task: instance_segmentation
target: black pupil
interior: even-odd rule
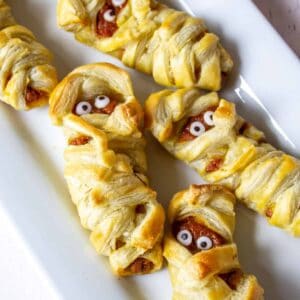
[[[188,234],[187,233],[183,233],[181,236],[181,237],[183,240],[187,240],[188,238]]]
[[[204,242],[200,242],[202,243],[200,244],[202,248],[206,248],[207,246],[207,242],[203,241]]]
[[[200,131],[200,128],[201,127],[197,126],[193,129],[196,131]]]
[[[83,105],[82,108],[85,112],[86,111],[88,110],[88,106],[87,105]]]
[[[111,16],[115,16],[115,14],[114,10],[111,10],[110,13]]]
[[[105,100],[105,98],[106,97],[102,96],[101,95],[100,100]]]

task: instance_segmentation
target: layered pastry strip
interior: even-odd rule
[[[296,236],[300,236],[300,165],[297,159],[276,149],[265,141],[264,134],[237,115],[234,104],[219,98],[218,93],[206,93],[194,88],[188,88],[175,91],[165,90],[150,96],[146,103],[146,110],[147,126],[163,146],[176,157],[190,165],[208,182],[222,184],[235,191],[237,198],[253,209],[266,217],[270,224],[283,228]]]
[[[217,185],[193,185],[188,189],[177,193],[170,202],[168,214],[169,218],[169,229],[164,241],[164,255],[167,260],[173,288],[173,300],[189,300],[193,299],[210,300],[230,299],[243,300],[263,300],[263,290],[260,286],[255,276],[245,274],[242,270],[238,260],[237,247],[233,240],[233,233],[235,225],[235,196],[224,187]]]
[[[0,100],[19,110],[25,110],[44,105],[48,103],[49,95],[57,83],[56,70],[51,64],[52,56],[48,50],[44,46],[37,42],[32,32],[26,28],[17,24],[12,15],[9,6],[2,0],[0,0]]]
[[[117,57],[126,65],[153,76],[155,81],[166,86],[187,87],[196,86],[209,90],[219,90],[222,85],[222,79],[231,71],[233,64],[231,57],[221,45],[218,37],[209,31],[202,20],[191,16],[183,12],[172,9],[153,0],[97,0],[93,1],[79,0],[59,0],[57,10],[59,27],[74,33],[77,40],[101,51]]]
[[[98,63],[77,68],[71,73],[56,87],[50,99],[50,114],[54,122],[63,127],[67,144],[64,155],[65,163],[64,173],[72,199],[78,210],[82,226],[91,232],[90,239],[97,252],[108,257],[113,271],[117,275],[121,276],[150,273],[160,269],[162,265],[161,239],[163,234],[164,216],[163,209],[156,199],[156,193],[149,187],[146,173],[145,141],[142,133],[143,123],[143,112],[133,93],[130,78],[126,72],[112,65]]]

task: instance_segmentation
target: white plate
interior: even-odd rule
[[[171,287],[166,270],[147,276],[124,279],[118,279],[111,275],[106,259],[97,255],[88,240],[88,233],[81,228],[75,208],[71,203],[62,173],[62,165],[63,139],[61,129],[52,127],[45,108],[26,113],[18,113],[4,104],[0,104],[0,138],[1,142],[0,197],[0,209],[8,215],[43,270],[48,276],[53,287],[63,299],[171,299]],[[225,45],[233,55],[236,65],[227,88],[223,93],[230,99],[236,101],[240,113],[266,132],[270,141],[291,153],[298,155],[300,150],[299,125],[300,106],[299,91],[300,66],[297,58],[250,1],[218,0],[199,1],[195,0],[173,1],[169,2],[206,19],[211,28],[221,35]],[[300,273],[299,251],[300,241],[275,228],[270,227],[263,218],[242,207],[238,207],[236,238],[239,249],[240,259],[246,271],[256,274],[266,291],[266,299],[299,299],[300,295],[299,277]],[[71,35],[57,29],[55,15],[55,0],[23,0],[21,5],[20,0],[8,1],[13,6],[15,15],[19,21],[33,30],[41,41],[55,52],[57,66],[61,77],[77,66],[96,61],[108,61],[121,65],[118,61],[76,42]],[[158,192],[159,200],[166,205],[174,193],[188,186],[188,184],[201,182],[199,178],[192,170],[170,157],[150,136],[148,147],[149,173],[153,186]],[[160,89],[149,76],[130,70],[137,95],[142,102],[152,92]]]

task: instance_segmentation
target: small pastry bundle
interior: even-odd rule
[[[143,112],[141,107],[134,96],[129,76],[126,72],[112,65],[99,63],[84,66],[76,69],[65,78],[56,88],[50,97],[50,114],[55,124],[63,126],[67,143],[65,154],[65,168],[64,173],[72,199],[77,207],[82,226],[92,232],[90,238],[93,245],[99,253],[109,257],[111,266],[115,274],[121,276],[150,273],[160,269],[162,265],[161,239],[163,234],[164,218],[164,212],[162,206],[156,201],[156,194],[149,186],[145,174],[146,170],[145,141],[141,131],[143,126]]]
[[[158,140],[167,150],[180,160],[184,161],[192,167],[208,182],[222,184],[235,191],[237,198],[253,209],[266,217],[271,224],[283,228],[296,236],[300,236],[300,164],[297,159],[278,150],[265,142],[264,134],[248,123],[236,114],[235,105],[219,97],[216,92],[206,93],[194,88],[173,91],[165,90],[151,95],[146,102],[146,111],[147,125]]]
[[[4,102],[19,110],[25,110],[44,105],[48,102],[49,95],[57,83],[56,70],[51,64],[52,56],[46,48],[37,42],[32,32],[24,27],[16,24],[9,7],[3,0],[0,0],[0,91],[0,99]]]
[[[201,88],[216,91],[222,87],[222,78],[231,71],[233,64],[232,59],[220,43],[218,36],[209,31],[202,20],[191,16],[183,12],[172,9],[153,0],[97,0],[93,1],[75,0],[59,0],[57,10],[59,26],[75,34],[75,38],[81,42],[117,57],[126,65],[153,76],[157,83],[167,86],[186,87],[197,86]]]
[[[167,260],[173,287],[173,300],[193,299],[214,300],[226,299],[251,300],[263,300],[263,290],[260,286],[255,276],[245,274],[241,269],[237,255],[237,248],[233,240],[233,234],[235,223],[235,215],[234,211],[235,201],[234,195],[222,186],[212,185],[204,185],[200,186],[192,185],[189,189],[177,193],[172,200],[169,207],[169,215],[170,229],[165,238],[164,255]]]

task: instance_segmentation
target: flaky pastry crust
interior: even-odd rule
[[[82,226],[91,232],[90,239],[97,252],[108,257],[113,271],[116,275],[123,276],[153,272],[161,268],[162,264],[161,238],[163,234],[164,216],[163,207],[156,201],[156,193],[149,187],[146,175],[145,141],[142,133],[143,121],[143,112],[141,107],[134,96],[129,76],[126,72],[110,64],[100,63],[79,67],[69,74],[55,89],[50,100],[50,114],[55,124],[63,126],[67,143],[64,156],[65,160],[65,166],[64,173],[72,199],[77,207]],[[73,109],[83,102],[85,106],[88,100],[98,95],[109,95],[111,100],[117,99],[117,103],[113,110],[95,113],[89,113],[77,116]]]
[[[237,249],[236,245],[233,241],[233,234],[235,223],[235,197],[230,191],[223,187],[218,185],[192,185],[187,189],[176,194],[170,202],[168,214],[170,226],[164,242],[164,255],[168,262],[168,267],[172,282],[173,288],[173,300],[190,300],[194,299],[203,300],[237,299],[240,300],[258,300],[263,299],[263,290],[259,284],[255,276],[245,274],[241,269],[237,255]],[[198,239],[198,246],[200,249],[193,251],[183,242],[196,243],[195,239]],[[189,219],[184,231],[174,232],[176,224],[183,224]],[[181,241],[178,235],[184,237],[184,233],[187,236],[193,234],[193,242],[186,239]],[[201,225],[202,233],[192,228],[191,219],[194,227]]]
[[[202,20],[191,16],[186,13],[172,9],[153,0],[129,0],[124,2],[122,6],[114,6],[114,0],[98,0],[94,1],[78,0],[59,0],[57,8],[58,24],[63,29],[74,33],[76,39],[81,42],[117,57],[126,65],[153,76],[155,81],[166,86],[186,87],[197,86],[205,89],[217,91],[222,87],[222,78],[231,71],[233,64],[232,60],[227,52],[220,44],[219,37],[209,31]],[[108,22],[103,19],[103,13],[113,11],[113,21]]]
[[[235,191],[237,198],[253,209],[266,217],[270,224],[283,228],[296,236],[300,236],[300,165],[297,159],[276,149],[265,141],[264,134],[238,116],[233,103],[220,99],[217,93],[206,93],[194,88],[174,91],[166,90],[151,95],[146,102],[146,112],[147,126],[164,147],[177,158],[185,162],[192,167],[208,182],[222,184]],[[202,119],[206,117],[208,124]]]
[[[44,46],[37,42],[35,37],[31,31],[24,27],[17,24],[13,17],[9,6],[2,0],[0,0],[0,67],[1,71],[0,78],[0,100],[19,110],[25,110],[44,105],[48,103],[49,95],[57,83],[56,69],[51,65],[52,55]]]

